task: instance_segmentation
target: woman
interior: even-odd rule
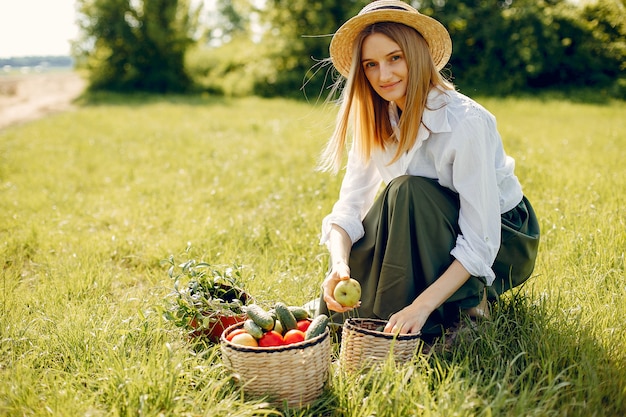
[[[514,160],[505,154],[494,116],[477,103],[457,92],[439,73],[449,59],[452,47],[448,32],[440,23],[398,0],[379,0],[369,4],[335,33],[330,46],[331,62],[345,79],[335,130],[323,154],[321,169],[338,172],[350,133],[352,139],[340,195],[330,214],[323,219],[321,242],[329,247],[332,268],[322,284],[323,294],[319,312],[332,315],[334,321],[342,323],[346,313],[355,316],[388,319],[385,332],[438,334],[459,321],[460,315],[483,316],[488,315],[487,300],[526,280],[534,268],[539,236],[537,220],[514,172]],[[351,277],[357,279],[362,287],[361,304],[353,310],[342,306],[332,296],[337,282]]]

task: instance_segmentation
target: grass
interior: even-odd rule
[[[108,416],[228,416],[279,415],[290,416],[519,416],[621,416],[626,414],[626,281],[624,264],[626,167],[626,103],[594,105],[551,99],[485,99],[480,101],[497,116],[506,149],[517,160],[517,173],[540,218],[543,235],[535,275],[521,291],[508,295],[494,307],[494,319],[462,339],[455,351],[418,357],[408,365],[385,364],[381,371],[354,375],[332,374],[321,400],[306,409],[270,408],[260,399],[245,399],[228,374],[215,347],[191,342],[160,315],[172,287],[161,260],[173,254],[179,259],[197,258],[219,265],[243,263],[246,288],[262,303],[301,304],[317,296],[327,263],[326,249],[318,244],[319,224],[337,197],[341,178],[313,171],[316,158],[333,126],[332,110],[287,100],[119,96],[98,96],[75,111],[0,131],[0,414],[10,416],[73,415]]]

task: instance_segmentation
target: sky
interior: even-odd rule
[[[0,0],[0,58],[19,57],[25,56],[70,55],[70,41],[77,37],[78,31],[76,24],[75,0]],[[212,0],[202,0],[209,4]]]
[[[70,40],[75,39],[78,31],[75,22],[75,0],[0,0],[0,58],[16,57],[34,55],[70,55]]]

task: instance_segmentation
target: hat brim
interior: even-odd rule
[[[385,8],[384,5],[379,8],[365,12],[353,17],[341,26],[333,36],[330,46],[330,56],[334,66],[344,77],[349,76],[355,39],[363,30],[374,23],[387,22],[401,23],[418,31],[427,43],[437,70],[441,70],[447,63],[451,55],[452,49],[452,43],[448,31],[440,22],[428,16],[422,14],[405,4],[408,8]],[[381,1],[371,3],[384,3],[388,3]],[[397,4],[398,2],[388,2]]]

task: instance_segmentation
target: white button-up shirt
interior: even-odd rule
[[[348,156],[348,162],[339,197],[330,214],[323,219],[322,226],[321,244],[327,243],[331,225],[336,224],[345,230],[354,243],[364,235],[362,220],[373,204],[382,184],[387,184],[394,178],[404,175],[419,176],[438,180],[439,184],[458,193],[460,199],[459,226],[461,232],[451,253],[473,276],[484,277],[489,286],[496,277],[491,268],[500,246],[501,215],[515,207],[523,197],[521,186],[514,172],[515,161],[505,154],[494,116],[473,100],[455,91],[433,89],[429,94],[415,145],[395,162],[389,165],[396,151],[397,146],[390,146],[384,150],[373,150],[370,161],[363,161],[353,144]],[[396,130],[399,121],[395,104],[391,102],[389,112],[392,125]]]

